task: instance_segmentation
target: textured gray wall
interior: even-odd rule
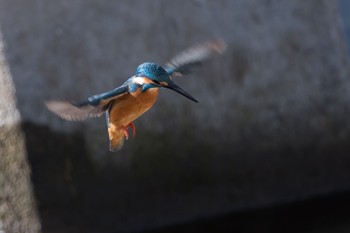
[[[30,172],[26,155],[23,133],[20,127],[20,119],[16,104],[12,80],[6,60],[4,56],[4,49],[1,32],[0,35],[0,188],[0,233],[12,232],[21,233],[36,233],[40,231],[40,225],[33,195],[32,184],[30,180]]]
[[[16,87],[19,108],[26,123],[27,145],[33,158],[33,166],[37,166],[37,182],[50,182],[38,177],[47,176],[57,167],[57,190],[73,200],[84,200],[81,205],[93,212],[99,206],[101,215],[111,219],[108,223],[122,230],[168,223],[210,214],[293,199],[324,192],[348,188],[349,182],[350,98],[346,48],[335,1],[321,0],[306,1],[266,0],[209,1],[204,0],[182,1],[86,1],[2,0],[0,4],[0,19],[2,32],[6,43],[6,54]],[[161,64],[183,48],[212,37],[222,37],[228,44],[228,51],[221,57],[208,63],[194,74],[175,80],[186,90],[199,100],[199,105],[167,90],[163,90],[155,107],[136,122],[137,134],[136,139],[127,141],[123,150],[114,154],[108,153],[108,140],[104,119],[95,119],[82,123],[64,122],[48,112],[42,104],[45,99],[80,99],[118,86],[134,73],[137,65],[145,61],[154,61]],[[50,199],[51,192],[39,185],[37,194],[48,210],[55,198]],[[53,159],[62,159],[61,163],[46,162],[45,154]],[[81,186],[79,178],[87,182]],[[82,164],[81,159],[85,161],[89,168]],[[92,176],[84,180],[86,174]]]

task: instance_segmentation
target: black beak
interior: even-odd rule
[[[175,91],[191,100],[197,103],[198,103],[198,101],[188,93],[178,86],[173,82],[172,81],[167,83],[169,84],[167,86],[163,86],[165,87]]]

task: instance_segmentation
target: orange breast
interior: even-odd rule
[[[110,120],[110,124],[113,124],[116,128],[125,127],[130,123],[135,120],[153,106],[157,98],[158,94],[158,88],[151,88],[144,92],[138,93],[134,95],[130,94],[127,94],[115,100],[112,104],[109,115]]]

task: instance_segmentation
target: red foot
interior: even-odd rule
[[[134,123],[132,122],[128,124],[124,129],[124,133],[127,141],[129,137],[128,129],[131,128],[132,130],[132,134],[134,138],[136,135],[136,128]]]

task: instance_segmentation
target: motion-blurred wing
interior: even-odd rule
[[[83,106],[78,107],[78,106],[71,102],[65,101],[46,101],[45,104],[48,109],[52,112],[60,117],[65,120],[74,121],[82,121],[87,119],[88,118],[101,116],[106,109],[102,108],[105,106],[97,106],[95,107],[91,105],[87,104]]]
[[[182,75],[190,72],[192,68],[200,64],[211,57],[223,53],[227,47],[225,42],[219,38],[214,40],[191,47],[184,51],[180,53],[170,60],[165,66],[165,70],[171,75]]]
[[[97,117],[101,116],[104,112],[108,110],[109,105],[111,101],[116,99],[128,93],[128,88],[127,84],[117,88],[109,92],[103,93],[99,95],[95,95],[90,97],[85,101],[80,102],[56,101],[46,101],[45,104],[49,110],[63,119],[71,121],[82,121],[93,117]]]

